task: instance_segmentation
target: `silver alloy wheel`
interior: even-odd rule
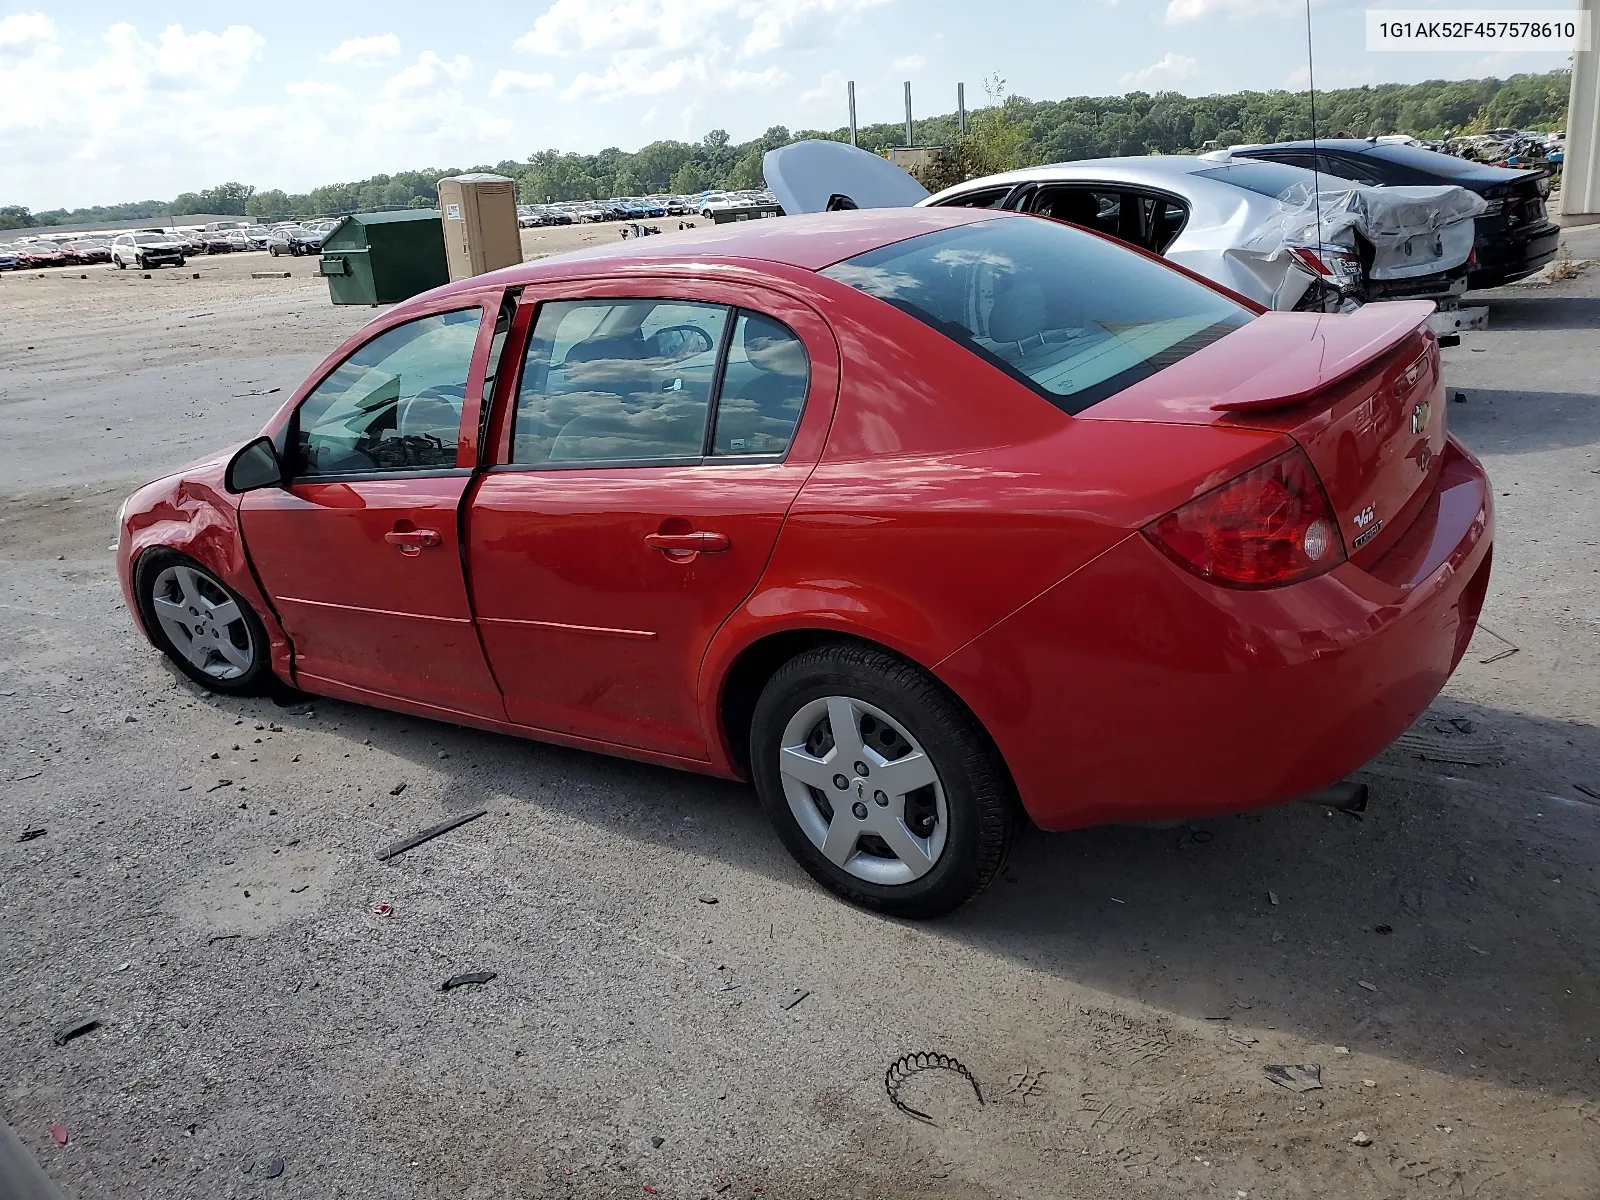
[[[804,834],[829,860],[849,874],[869,883],[892,886],[912,882],[934,868],[946,845],[949,823],[945,794],[931,758],[901,724],[876,707],[848,696],[827,696],[803,704],[785,726],[780,753],[780,773],[788,806]]]
[[[159,623],[176,649],[197,669],[218,680],[234,680],[246,674],[254,664],[256,649],[250,629],[236,601],[213,579],[204,572],[183,564],[173,564],[159,571],[152,590],[152,607]]]

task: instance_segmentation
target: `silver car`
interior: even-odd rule
[[[1370,188],[1282,164],[1208,156],[1167,155],[1086,160],[1023,169],[965,182],[930,196],[915,180],[888,161],[838,142],[798,142],[768,153],[764,165],[767,181],[788,213],[859,207],[942,206],[987,207],[1036,213],[1083,226],[1166,258],[1271,309],[1331,311],[1375,300],[1414,298],[1451,301],[1464,291],[1475,222],[1482,201],[1460,188]]]

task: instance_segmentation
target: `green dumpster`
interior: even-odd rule
[[[375,304],[396,303],[450,281],[440,214],[437,210],[406,209],[386,212],[351,214],[335,227],[324,242],[318,273],[328,278],[333,304]]]

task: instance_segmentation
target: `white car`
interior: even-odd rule
[[[125,269],[131,266],[141,270],[148,270],[164,265],[181,266],[185,264],[188,242],[174,235],[151,233],[128,233],[117,236],[111,243],[111,259],[118,269]]]

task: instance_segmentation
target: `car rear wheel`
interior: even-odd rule
[[[913,918],[936,917],[960,907],[985,887],[1002,865],[1018,824],[1018,808],[1010,780],[997,751],[971,714],[930,675],[896,656],[869,646],[834,644],[806,652],[787,663],[769,680],[758,701],[751,731],[752,772],[762,804],[787,848],[815,879],[848,901],[892,915]]]
[[[248,602],[196,562],[173,552],[155,551],[146,555],[138,570],[136,593],[144,621],[153,643],[189,678],[212,691],[230,694],[256,692],[270,675],[268,642],[265,629]]]

